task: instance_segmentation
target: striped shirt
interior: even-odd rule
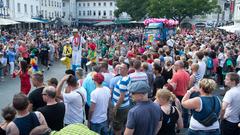
[[[122,104],[121,104],[119,109],[123,109],[128,107],[130,105],[129,96],[128,86],[130,82],[130,77],[128,76],[126,76],[124,77],[118,81],[114,88],[113,92],[113,96],[112,101],[114,106],[116,106],[117,103],[120,97],[121,92],[122,93],[125,93],[125,96],[123,101]]]

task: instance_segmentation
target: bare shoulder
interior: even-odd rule
[[[9,135],[18,135],[19,133],[19,131],[17,127],[14,122],[10,122],[7,127],[6,130],[6,134]]]

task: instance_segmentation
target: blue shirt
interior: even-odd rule
[[[10,62],[14,62],[15,60],[16,53],[14,51],[10,50],[7,52],[7,54],[9,61]]]
[[[92,79],[92,71],[91,74],[90,72],[84,80],[82,86],[86,89],[87,95],[87,104],[90,106],[91,103],[90,96],[92,92],[92,91],[96,89],[96,86],[93,80]]]

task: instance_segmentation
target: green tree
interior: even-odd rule
[[[116,17],[120,17],[118,16],[123,12],[125,12],[129,14],[133,20],[141,20],[147,13],[147,8],[149,0],[116,0],[118,9],[117,10],[116,9],[114,13]]]
[[[180,22],[187,16],[191,18],[192,17],[195,15],[204,15],[210,13],[216,8],[217,2],[216,0],[149,0],[149,4],[147,8],[147,10],[149,17],[154,17],[158,18],[162,17],[171,18],[179,21]]]

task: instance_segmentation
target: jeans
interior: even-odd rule
[[[206,130],[196,130],[188,129],[188,135],[220,135],[220,129]]]
[[[99,123],[92,123],[91,121],[90,126],[90,128],[91,130],[96,132],[100,134],[101,135],[108,135],[108,125],[106,120],[105,122]]]
[[[233,123],[226,120],[222,120],[221,123],[220,127],[221,125],[221,134],[224,135],[239,135],[240,133],[240,129],[238,127],[238,123]]]

